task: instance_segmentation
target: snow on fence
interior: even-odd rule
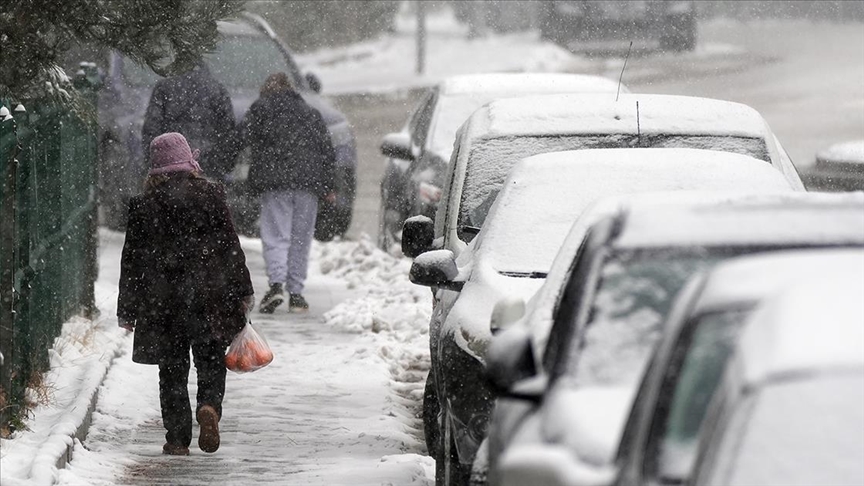
[[[0,119],[0,352],[4,357],[0,370],[0,428],[14,427],[26,412],[25,390],[30,385],[38,384],[39,377],[49,366],[48,352],[63,323],[75,315],[89,316],[94,310],[94,282],[96,277],[97,131],[95,120],[95,77],[84,72],[74,80],[81,97],[66,103],[45,99],[15,101],[0,99],[3,115]]]

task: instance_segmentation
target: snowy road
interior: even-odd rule
[[[816,151],[837,142],[864,137],[864,24],[784,20],[743,22],[721,19],[700,23],[699,43],[694,53],[665,54],[647,49],[637,49],[629,61],[623,81],[635,92],[703,96],[746,103],[762,113],[799,168],[813,164]],[[435,72],[419,77],[411,75],[413,38],[405,33],[379,42],[381,49],[374,57],[367,52],[351,60],[310,66],[322,75],[326,95],[330,88],[341,93],[333,98],[352,122],[357,137],[359,157],[357,202],[350,235],[377,234],[380,185],[385,161],[377,149],[383,135],[401,128],[419,95],[419,88],[435,81]],[[441,66],[439,76],[458,73],[535,70],[597,74],[617,79],[623,66],[626,44],[612,49],[576,52],[571,56],[562,55],[556,47],[541,43],[536,35],[515,34],[490,40],[458,40],[458,32],[433,32],[429,41],[430,70]],[[398,94],[382,93],[384,87],[400,88]],[[520,48],[508,52],[517,43]],[[348,47],[347,53],[359,51]]]
[[[327,324],[322,314],[347,299],[364,296],[366,289],[345,279],[326,276],[317,271],[323,259],[332,267],[359,251],[356,244],[340,249],[317,246],[307,289],[312,312],[301,317],[280,309],[270,317],[253,313],[253,320],[268,340],[277,357],[271,365],[255,373],[240,375],[229,372],[222,424],[222,446],[216,454],[204,454],[193,444],[190,457],[161,456],[164,434],[159,413],[157,367],[133,364],[129,354],[131,339],[125,344],[126,352],[115,360],[99,393],[99,399],[86,445],[76,444],[71,464],[60,472],[61,485],[237,484],[331,485],[356,484],[428,485],[434,465],[425,456],[416,418],[416,402],[422,392],[422,373],[402,382],[393,372],[394,365],[381,357],[380,339]],[[123,235],[105,232],[102,239],[102,273],[113,279]],[[244,240],[243,244],[258,295],[267,287],[258,240]],[[385,255],[366,255],[367,280]],[[423,361],[422,348],[411,361]],[[334,315],[343,320],[348,311]],[[189,392],[194,400],[194,385]],[[194,384],[194,370],[189,382]],[[101,300],[111,299],[103,293]]]

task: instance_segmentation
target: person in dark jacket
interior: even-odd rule
[[[249,189],[260,195],[261,209],[260,232],[270,288],[261,301],[259,311],[263,313],[271,313],[284,302],[284,289],[289,292],[289,312],[308,312],[308,304],[302,294],[307,273],[309,253],[314,233],[319,199],[335,202],[335,168],[336,156],[327,127],[320,113],[306,103],[294,88],[286,73],[277,73],[269,76],[261,90],[261,96],[252,105],[241,123],[241,143],[251,145],[252,157],[248,178]]]
[[[153,90],[149,104],[145,114],[142,132],[142,144],[146,155],[152,139],[164,133],[175,132],[184,134],[190,144],[200,151],[199,161],[209,177],[221,181],[232,170],[237,153],[236,148],[235,119],[230,97],[226,88],[213,77],[205,63],[201,61],[196,68],[184,74],[159,80]]]
[[[254,303],[252,286],[243,251],[235,232],[221,185],[205,180],[184,136],[178,133],[167,133],[155,138],[150,145],[151,169],[145,183],[145,191],[130,200],[128,226],[122,255],[117,315],[120,326],[134,333],[133,362],[158,365],[160,394],[163,424],[167,431],[163,454],[188,455],[192,436],[192,419],[187,385],[190,347],[194,359],[198,383],[196,416],[200,427],[198,445],[204,452],[215,452],[220,445],[218,423],[221,417],[226,375],[224,360],[226,347],[246,323],[246,314]]]

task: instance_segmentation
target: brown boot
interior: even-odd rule
[[[217,451],[220,445],[219,426],[218,428],[219,416],[215,409],[209,405],[202,405],[197,412],[197,420],[200,426],[198,444],[201,450],[208,453],[212,453]]]
[[[181,445],[167,443],[163,445],[163,454],[167,455],[171,455],[188,456],[190,453],[189,448]]]

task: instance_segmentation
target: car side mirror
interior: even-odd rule
[[[531,379],[538,376],[535,363],[531,338],[529,330],[523,326],[514,326],[493,337],[487,350],[485,374],[490,386],[498,395],[517,396],[521,398],[526,398],[525,387],[526,379]],[[520,382],[524,385],[515,391],[514,386]],[[541,383],[537,398],[542,394],[543,387]]]
[[[381,153],[387,157],[410,161],[414,161],[415,157],[412,150],[410,135],[404,132],[389,133],[383,139],[380,148]]]
[[[451,250],[435,250],[426,252],[418,256],[414,261],[409,271],[409,280],[414,284],[433,287],[438,287],[455,290],[460,290],[463,282],[453,282],[459,272],[455,260],[455,256]]]
[[[514,323],[518,321],[525,313],[525,304],[524,300],[518,297],[505,297],[497,302],[493,309],[490,320],[490,329],[492,334],[495,335],[501,331],[508,328]]]
[[[305,75],[305,79],[309,87],[313,92],[317,93],[321,93],[322,89],[322,82],[318,76],[311,72],[307,72]]]
[[[402,253],[410,258],[415,258],[431,249],[434,241],[434,224],[430,217],[419,215],[406,219],[403,226],[401,245]]]

